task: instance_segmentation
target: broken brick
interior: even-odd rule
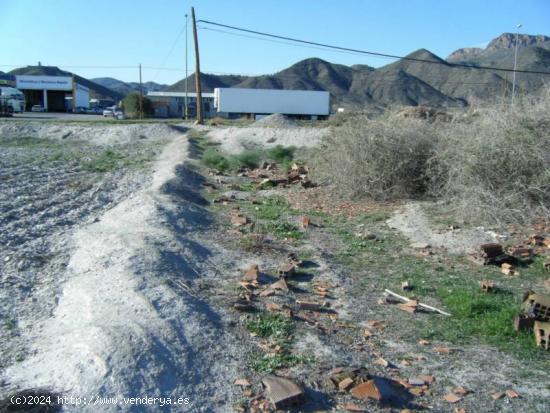
[[[425,383],[430,384],[431,384],[435,381],[435,377],[431,375],[419,375],[418,378],[423,379]]]
[[[511,399],[514,398],[518,398],[521,396],[515,391],[510,389],[505,391],[506,395],[506,396]]]
[[[480,285],[482,292],[487,293],[493,292],[495,285],[494,281],[490,280],[484,280],[480,282]]]
[[[250,382],[246,379],[236,379],[233,384],[236,385],[243,387],[249,387],[251,386]]]
[[[408,302],[396,305],[402,310],[410,313],[414,313],[417,311],[418,307],[418,301],[416,300],[409,300]]]
[[[294,382],[285,378],[274,376],[270,376],[263,379],[262,382],[266,388],[268,396],[276,409],[280,409],[287,406],[298,404],[303,402],[303,390]]]
[[[533,316],[526,314],[519,314],[514,317],[513,321],[514,329],[517,331],[528,331],[532,329],[535,321],[535,319]]]
[[[418,344],[425,346],[425,345],[429,345],[431,343],[428,340],[422,339],[418,341]]]
[[[550,296],[548,295],[535,293],[535,292],[530,291],[525,294],[524,300],[521,306],[522,310],[527,314],[532,314],[536,320],[546,322],[550,322]]]
[[[453,393],[458,395],[463,396],[471,392],[472,391],[468,390],[461,386],[457,387],[452,390]]]
[[[533,327],[537,346],[538,346],[546,350],[550,350],[550,323],[548,322],[535,321]]]
[[[269,312],[276,312],[280,310],[281,310],[282,307],[279,305],[275,303],[266,303],[266,310]]]
[[[504,398],[504,393],[502,392],[496,392],[492,394],[491,393],[491,397],[493,400],[497,400],[502,398],[503,396]]]
[[[247,217],[241,214],[236,214],[231,217],[231,222],[233,226],[242,226],[247,224],[249,222],[248,221]]]
[[[295,273],[295,266],[294,264],[289,262],[282,265],[278,270],[278,275],[281,277],[286,277],[291,275]]]
[[[449,355],[452,351],[449,347],[439,346],[440,347],[435,347],[434,349],[438,354],[443,355]]]
[[[302,216],[300,220],[301,227],[304,229],[307,229],[309,227],[310,223],[310,218],[306,216]]]
[[[297,300],[296,302],[299,307],[301,310],[312,311],[317,311],[321,309],[321,304],[313,302]]]
[[[257,281],[259,273],[259,269],[258,265],[254,264],[249,269],[245,271],[243,276],[243,280],[248,281]]]
[[[443,397],[446,401],[453,404],[458,402],[462,400],[462,397],[456,395],[452,393],[449,393]]]
[[[503,263],[501,266],[501,272],[506,275],[516,276],[520,273],[516,270],[514,268],[511,264],[507,263]]]
[[[510,250],[510,254],[513,256],[525,259],[530,258],[534,255],[534,252],[532,248],[520,247],[512,247]]]
[[[347,377],[338,384],[338,387],[340,391],[346,391],[351,387],[354,382],[352,378],[348,377]]]

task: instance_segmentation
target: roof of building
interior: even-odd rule
[[[149,91],[147,94],[148,97],[185,97],[185,92],[173,92],[153,91]],[[202,93],[202,97],[205,98],[214,98],[214,93]],[[189,98],[190,97],[196,98],[197,93],[193,92],[188,92],[187,94]]]

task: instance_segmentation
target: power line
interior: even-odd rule
[[[299,43],[322,47],[330,49],[338,50],[373,56],[384,57],[388,58],[399,59],[424,63],[444,65],[453,68],[465,68],[481,70],[486,70],[523,73],[531,74],[550,75],[550,72],[523,70],[516,70],[509,68],[505,68],[489,66],[472,65],[457,63],[449,63],[443,60],[439,61],[430,60],[412,57],[395,55],[345,47],[338,46],[305,40],[284,36],[252,30],[224,24],[205,20],[198,20],[198,22],[234,30],[258,35],[273,38]]]
[[[169,57],[171,56],[180,37],[184,32],[185,30],[185,26],[181,28],[181,29],[177,35],[168,53],[162,61],[161,66],[162,67],[164,67]],[[152,81],[155,81],[159,74],[161,70],[162,69],[158,69],[153,77]]]

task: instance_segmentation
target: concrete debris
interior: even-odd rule
[[[487,293],[493,292],[493,291],[495,287],[495,282],[491,280],[484,280],[480,282],[480,287],[482,291],[482,292]]]
[[[285,378],[274,376],[270,376],[263,379],[262,382],[266,389],[267,394],[276,409],[282,409],[282,408],[298,404],[303,403],[304,399],[303,394],[303,390],[295,382]]]
[[[263,291],[259,294],[262,298],[263,297],[269,296],[275,294],[275,291],[280,291],[287,292],[289,291],[288,286],[284,278],[281,278],[281,279],[271,284]]]
[[[535,321],[533,327],[535,335],[536,345],[546,350],[550,350],[550,322]]]

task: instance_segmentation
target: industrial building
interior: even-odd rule
[[[26,110],[30,110],[35,105],[41,105],[45,111],[56,111],[60,112],[71,111],[78,107],[89,108],[89,89],[86,87],[75,82],[74,78],[70,76],[45,76],[23,75],[15,75],[15,87],[24,93],[26,104]]]
[[[171,92],[151,91],[147,93],[146,97],[152,101],[155,112],[154,117],[171,118],[177,117],[179,118],[183,118],[185,114],[185,92]],[[214,104],[214,93],[202,93],[203,109],[203,113],[205,117],[211,117],[216,116],[216,110]],[[187,92],[188,111],[188,115],[191,119],[196,116],[197,100],[197,94],[194,92]]]

